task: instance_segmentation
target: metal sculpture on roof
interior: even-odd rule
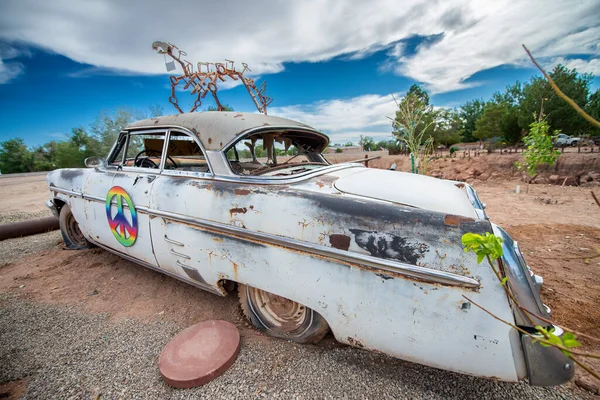
[[[224,111],[225,107],[220,102],[217,95],[217,84],[229,78],[235,81],[239,80],[243,83],[259,112],[267,115],[267,106],[272,102],[271,98],[265,95],[266,89],[266,81],[263,81],[257,88],[254,79],[244,76],[244,72],[251,71],[246,63],[242,63],[243,68],[241,72],[236,69],[233,61],[227,60],[223,63],[198,62],[196,69],[192,63],[184,59],[187,53],[181,50],[174,45],[166,42],[157,41],[152,44],[152,48],[160,54],[167,56],[171,57],[172,61],[166,62],[167,71],[172,71],[176,69],[175,63],[179,64],[183,72],[183,75],[174,75],[170,76],[171,94],[168,101],[181,113],[185,113],[178,104],[176,89],[180,83],[184,83],[183,90],[191,90],[190,94],[197,96],[189,112],[193,112],[200,107],[205,96],[210,92],[214,99],[218,111]]]

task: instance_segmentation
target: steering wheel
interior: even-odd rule
[[[161,157],[161,152],[151,149],[144,149],[138,153],[135,157],[133,165],[136,167],[153,168],[158,168],[157,164],[148,157],[152,156],[156,156]],[[174,160],[169,156],[167,156],[167,160],[173,163],[175,169],[178,166]],[[140,159],[140,156],[146,152],[146,157]]]

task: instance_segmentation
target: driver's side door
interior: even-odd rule
[[[150,196],[155,180],[159,176],[166,135],[166,130],[153,130],[136,132],[122,132],[108,158],[105,168],[97,169],[87,178],[85,190],[87,219],[94,222],[88,226],[88,235],[93,241],[141,261],[156,268],[157,264],[152,248],[149,217],[147,212]]]

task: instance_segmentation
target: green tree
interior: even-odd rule
[[[475,136],[473,134],[476,128],[476,121],[480,118],[484,111],[485,103],[482,99],[476,99],[467,102],[460,107],[459,115],[463,122],[462,133],[462,137],[463,141],[468,142],[472,142],[476,140]]]
[[[485,106],[484,111],[480,118],[476,121],[475,130],[472,135],[479,140],[483,140],[487,138],[502,136],[502,132],[500,128],[500,123],[507,109],[503,105],[491,103]]]
[[[458,111],[451,109],[442,109],[435,112],[435,124],[431,136],[433,139],[435,145],[440,145],[449,146],[459,142],[462,136],[463,122]]]
[[[535,119],[534,115],[540,115],[547,120],[551,131],[558,130],[571,135],[585,134],[589,129],[589,124],[568,104],[562,99],[557,96],[545,78],[537,76],[531,79],[523,88],[523,99],[520,105],[519,125],[526,129]],[[581,107],[585,108],[588,103],[589,90],[593,75],[587,74],[579,74],[575,69],[571,70],[559,63],[549,75],[565,94]]]
[[[41,146],[36,147],[33,151],[34,165],[34,171],[47,171],[51,170],[55,168],[56,149],[59,142],[54,141],[50,141]]]
[[[69,140],[63,141],[57,143],[53,163],[56,168],[77,168],[84,167],[84,162],[86,158],[98,155],[99,149],[102,144],[98,142],[87,134],[82,127],[72,129],[72,135]]]
[[[589,98],[585,110],[590,116],[599,121],[600,121],[600,89],[597,89]],[[594,127],[590,128],[592,133],[596,135],[600,134],[600,129]]]
[[[97,157],[98,156],[106,157],[115,142],[118,135],[125,127],[135,119],[135,111],[128,108],[121,108],[110,111],[105,110],[100,112],[93,123],[91,125],[91,130],[92,136],[99,144]]]
[[[507,107],[500,121],[500,129],[502,133],[502,137],[505,142],[509,144],[514,145],[518,143],[521,139],[522,134],[523,130],[519,124],[518,113],[518,107]]]
[[[421,88],[418,84],[413,84],[409,89],[407,93],[407,96],[416,96],[420,101],[423,105],[428,106],[430,105],[430,99],[428,93]]]
[[[22,138],[14,138],[0,143],[0,170],[3,174],[12,173],[30,172],[34,170],[34,160],[32,152],[27,147]]]
[[[366,136],[360,135],[359,146],[361,146],[362,150],[365,151],[372,151],[377,149],[376,145],[373,138],[369,136]]]
[[[550,128],[546,120],[531,123],[529,134],[523,138],[526,148],[523,154],[523,163],[517,162],[516,165],[518,169],[526,172],[528,188],[530,180],[536,176],[539,166],[544,164],[549,165],[553,165],[559,157],[560,152],[554,148],[553,142],[560,131],[554,131],[553,135],[549,134]]]

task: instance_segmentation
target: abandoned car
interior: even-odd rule
[[[519,303],[533,314],[549,320],[551,311],[540,301],[539,288],[542,282],[527,266],[516,243],[500,228],[490,222],[474,190],[467,184],[394,171],[367,168],[360,163],[330,164],[322,154],[329,141],[325,135],[303,123],[261,114],[226,112],[203,112],[153,118],[130,124],[118,137],[107,158],[86,159],[87,168],[54,170],[46,177],[52,197],[47,204],[59,218],[65,245],[76,250],[94,245],[223,297],[237,288],[242,309],[253,325],[272,336],[302,343],[317,342],[330,330],[339,342],[384,353],[402,359],[457,372],[507,381],[526,379],[533,385],[558,385],[572,378],[575,366],[560,351],[540,345],[472,305],[463,294],[498,317],[533,332],[533,324],[549,325],[541,320],[528,321],[521,310],[511,303],[489,264],[478,264],[474,254],[464,252],[460,237],[467,232],[492,232],[503,238],[504,253],[499,265]]]

